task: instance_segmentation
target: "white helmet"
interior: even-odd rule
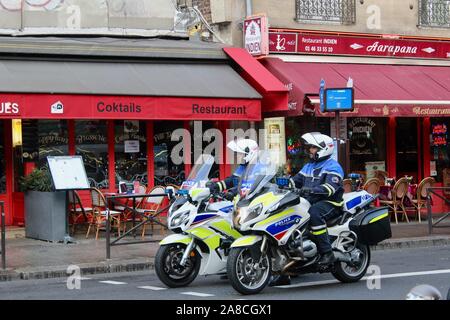
[[[236,140],[230,141],[227,145],[228,148],[237,153],[245,154],[244,158],[243,159],[247,165],[256,155],[258,151],[258,146],[257,142],[251,139],[239,139],[241,140]]]
[[[332,155],[334,150],[334,143],[332,138],[326,135],[322,134],[318,132],[305,133],[301,138],[303,146],[313,146],[318,148],[319,150],[315,155],[315,156],[312,160],[316,161],[320,161]]]
[[[406,299],[407,300],[442,300],[442,296],[438,289],[432,286],[423,284],[424,285],[419,285],[411,289],[409,293],[407,294]]]

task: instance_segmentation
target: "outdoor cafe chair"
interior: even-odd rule
[[[344,193],[347,193],[352,192],[352,183],[351,179],[344,179],[343,182]]]
[[[408,191],[408,179],[404,177],[397,180],[397,181],[391,191],[392,199],[390,200],[380,200],[380,204],[386,205],[391,209],[390,211],[394,213],[396,224],[398,224],[397,212],[401,211],[409,224],[409,221],[403,201]]]
[[[374,177],[378,179],[380,183],[380,186],[385,184],[386,182],[386,178],[388,178],[388,173],[385,171],[379,170],[375,170],[374,173]]]
[[[91,188],[90,193],[91,193],[92,207],[92,214],[89,220],[89,225],[87,233],[85,238],[88,238],[90,231],[91,227],[96,227],[96,239],[98,239],[98,235],[101,228],[106,230],[107,212],[107,206],[105,197],[99,189],[95,188]],[[118,234],[120,237],[121,217],[120,219],[121,212],[114,210],[109,210],[110,218],[110,226],[117,229]]]
[[[83,207],[80,197],[77,191],[75,190],[70,190],[72,191],[68,191],[69,209],[69,214],[71,218],[72,222],[72,234],[76,233],[75,232],[76,225],[79,223],[80,219],[84,219],[85,222],[89,221],[88,220],[88,215],[89,217],[92,213],[92,208],[88,207]]]
[[[426,206],[427,202],[427,188],[429,188],[433,186],[435,182],[435,179],[431,177],[425,177],[419,184],[416,191],[416,198],[411,200],[411,201],[413,205],[417,211],[417,213],[419,224],[421,221],[421,210]]]
[[[154,224],[153,220],[156,220],[161,223],[162,223],[159,210],[166,196],[163,195],[159,196],[153,196],[145,197],[139,204],[137,211],[151,221],[147,222],[150,223],[153,233]],[[162,186],[156,186],[147,194],[165,194],[165,188]],[[142,239],[145,235],[146,224],[144,224],[142,231]],[[163,231],[163,226],[162,229]]]
[[[380,189],[380,181],[379,179],[375,177],[376,178],[371,178],[367,180],[364,184],[362,188],[370,194],[373,195],[373,196],[378,194]]]

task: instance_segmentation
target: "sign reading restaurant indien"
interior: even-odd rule
[[[339,34],[319,33],[313,33],[301,30],[288,32],[271,29],[269,32],[269,52],[274,53],[336,55],[367,56],[412,58],[429,59],[450,59],[450,41],[424,40],[407,39],[400,36],[387,35],[359,36]]]

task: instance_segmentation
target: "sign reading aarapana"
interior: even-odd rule
[[[249,53],[254,56],[267,55],[269,51],[268,31],[267,20],[267,16],[263,15],[253,16],[247,18],[244,22],[244,46]]]

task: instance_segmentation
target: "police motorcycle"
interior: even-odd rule
[[[331,272],[335,278],[343,282],[356,282],[364,276],[370,263],[370,246],[391,237],[390,221],[387,207],[374,208],[370,206],[375,197],[363,190],[344,194],[343,214],[327,223],[330,240],[337,262],[329,267],[318,266],[317,262],[320,258],[313,236],[309,231],[308,223],[310,219],[309,211],[310,203],[298,193],[298,189],[290,188],[287,179],[277,179],[278,184],[272,183],[277,168],[270,162],[270,154],[266,151],[259,154],[256,161],[248,166],[239,186],[239,199],[235,204],[233,223],[235,228],[244,235],[234,241],[231,247],[227,263],[228,277],[234,289],[243,294],[256,294],[265,288],[272,276],[277,274],[292,275],[319,272]]]
[[[205,187],[214,159],[211,155],[201,155],[192,169],[187,179],[176,193],[175,199],[168,212],[168,227],[174,234],[168,236],[160,242],[160,246],[155,257],[155,270],[159,279],[169,287],[181,287],[189,285],[198,275],[226,274],[226,261],[230,244],[242,235],[232,228],[232,220],[233,202],[226,200],[222,194],[211,194],[209,188]]]

